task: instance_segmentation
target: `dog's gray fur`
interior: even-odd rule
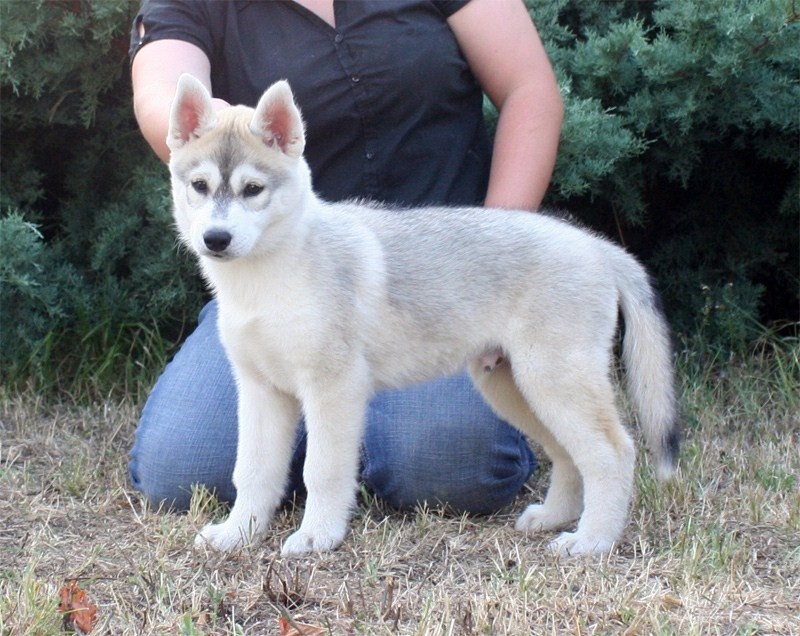
[[[476,385],[496,412],[543,446],[553,462],[552,481],[544,503],[528,507],[516,523],[521,531],[552,530],[578,521],[576,531],[562,533],[551,543],[554,550],[569,554],[605,552],[622,537],[633,490],[634,444],[619,420],[610,370],[619,307],[625,319],[624,355],[632,398],[661,477],[672,475],[677,457],[678,419],[668,330],[644,269],[623,249],[567,222],[543,214],[478,208],[396,209],[359,202],[329,204],[315,197],[303,152],[305,140],[301,116],[285,81],[268,88],[255,110],[239,106],[215,112],[208,92],[195,78],[182,76],[174,103],[168,140],[176,224],[182,241],[198,256],[201,269],[220,300],[219,331],[234,370],[239,393],[239,444],[234,477],[238,497],[227,521],[203,529],[196,540],[227,551],[265,533],[285,490],[296,424],[302,409],[309,433],[304,478],[309,495],[301,528],[283,544],[286,555],[333,548],[344,540],[357,484],[359,449],[366,403],[376,389],[406,385],[468,367]]]

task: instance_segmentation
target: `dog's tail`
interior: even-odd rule
[[[676,470],[680,440],[680,415],[676,392],[670,333],[661,306],[660,299],[651,284],[647,273],[637,261],[625,253],[617,267],[617,280],[624,323],[623,358],[627,371],[628,389],[648,446],[656,461],[658,477],[663,480],[669,479]]]

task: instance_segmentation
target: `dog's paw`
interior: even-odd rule
[[[548,547],[550,551],[564,557],[587,555],[601,555],[610,552],[613,548],[615,544],[614,540],[610,538],[601,536],[586,536],[580,532],[570,533],[565,532],[549,543]]]
[[[194,543],[194,547],[210,547],[221,552],[230,552],[242,547],[252,542],[254,538],[247,527],[243,528],[236,524],[227,521],[219,524],[208,524],[201,530],[195,538]]]
[[[579,512],[573,512],[566,509],[553,510],[553,506],[546,506],[542,504],[532,504],[523,512],[517,520],[515,527],[517,531],[528,533],[535,533],[560,528],[573,522],[578,518]]]
[[[343,542],[344,536],[335,536],[329,533],[321,532],[317,532],[313,533],[305,531],[301,528],[286,539],[283,544],[281,552],[283,556],[300,556],[315,552],[323,552],[332,550],[336,548]]]

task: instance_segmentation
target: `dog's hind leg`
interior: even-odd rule
[[[484,359],[471,363],[470,372],[475,385],[498,416],[515,426],[531,439],[541,446],[552,462],[550,485],[543,503],[530,505],[516,523],[517,530],[528,532],[545,531],[560,528],[577,520],[583,508],[583,489],[581,477],[570,456],[547,428],[542,425],[519,390],[514,380],[510,364],[505,360],[489,371],[485,370]]]
[[[306,508],[300,528],[285,540],[281,551],[285,555],[299,555],[314,551],[323,551],[335,548],[344,540],[355,499],[359,471],[360,449],[367,403],[371,390],[366,362],[351,361],[348,373],[311,382],[301,396],[308,435],[306,457],[303,474],[307,493]]]
[[[233,479],[237,492],[235,503],[228,517],[223,523],[206,525],[195,539],[195,545],[208,544],[221,551],[229,551],[259,539],[267,529],[274,513],[281,501],[286,489],[299,414],[299,405],[296,399],[259,380],[240,374],[237,380],[238,394],[238,447]]]
[[[626,523],[632,495],[635,451],[632,439],[621,424],[615,402],[613,388],[601,355],[594,359],[573,350],[554,353],[548,364],[545,353],[539,351],[537,360],[515,367],[514,376],[517,384],[544,426],[563,450],[569,454],[583,481],[583,511],[575,532],[561,534],[550,546],[561,554],[601,553],[609,551],[622,534]],[[535,524],[542,511],[530,508],[520,519],[520,525]]]

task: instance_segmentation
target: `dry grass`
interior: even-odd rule
[[[294,561],[277,557],[279,545],[297,523],[301,511],[288,510],[279,517],[274,534],[264,545],[228,557],[189,548],[195,531],[210,517],[223,514],[203,492],[196,493],[192,512],[183,516],[148,510],[126,481],[126,457],[138,411],[132,405],[111,403],[89,408],[45,406],[29,395],[0,397],[0,635],[63,633],[57,592],[67,579],[76,577],[98,607],[97,634],[278,634],[278,616],[326,627],[331,634],[799,634],[800,598],[800,365],[796,348],[772,357],[730,369],[725,377],[687,378],[683,394],[688,422],[680,479],[666,488],[656,485],[644,461],[638,472],[638,493],[627,535],[613,555],[599,559],[558,560],[543,551],[547,536],[524,538],[512,531],[513,519],[529,499],[539,497],[547,475],[538,473],[514,508],[489,518],[452,518],[427,509],[408,514],[394,512],[371,500],[360,506],[346,544],[335,553]]]

